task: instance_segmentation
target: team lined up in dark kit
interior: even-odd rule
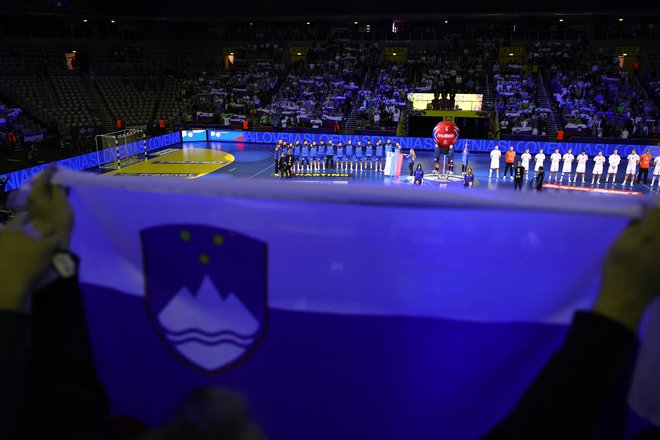
[[[330,169],[342,171],[356,171],[371,170],[379,172],[384,171],[386,153],[401,152],[401,147],[399,143],[392,143],[389,138],[385,143],[379,139],[374,146],[370,139],[364,146],[360,140],[354,145],[350,139],[345,146],[341,141],[335,145],[330,139],[327,144],[323,141],[309,143],[308,141],[291,143],[286,143],[280,139],[274,150],[274,159],[275,173],[283,177],[290,177],[292,173],[305,172],[318,172]],[[409,155],[409,164],[414,161],[414,152],[411,148]]]

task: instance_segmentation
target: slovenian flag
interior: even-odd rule
[[[467,191],[460,185],[443,191],[415,188],[330,185],[320,188],[288,182],[249,180],[193,180],[102,177],[61,171],[56,180],[69,187],[76,218],[72,249],[81,256],[80,275],[96,363],[117,415],[130,415],[150,424],[159,423],[190,390],[212,383],[244,392],[270,439],[467,439],[480,437],[505,415],[561,343],[575,309],[590,308],[598,288],[602,260],[609,246],[631,219],[643,215],[643,198],[594,197],[587,194],[550,194]]]

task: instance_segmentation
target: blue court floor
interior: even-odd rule
[[[171,146],[165,149],[164,153],[175,150],[198,149],[210,149],[218,152],[229,153],[234,159],[219,168],[199,176],[203,179],[251,178],[281,180],[274,174],[273,145],[267,144],[248,144],[232,142],[191,142]],[[293,176],[290,180],[311,183],[341,184],[402,185],[413,186],[412,179],[408,179],[408,165],[404,162],[401,177],[386,177],[383,172],[368,170],[357,171],[327,170],[321,175]],[[592,162],[588,162],[585,185],[578,178],[578,183],[569,185],[566,178],[560,187],[546,187],[543,191],[547,193],[570,192],[588,192],[595,195],[634,196],[651,192],[659,194],[658,185],[650,189],[651,174],[647,185],[642,184],[626,185],[625,189],[621,186],[627,161],[623,159],[620,165],[616,185],[605,184],[605,175],[601,176],[601,185],[591,185],[591,174]],[[469,159],[469,164],[475,172],[476,186],[470,190],[513,190],[513,182],[511,178],[505,179],[488,178],[490,159],[487,153],[472,153]],[[446,182],[433,174],[433,151],[417,151],[417,163],[421,164],[425,173],[424,186],[441,189],[449,187],[462,187],[460,155],[458,155],[454,171],[455,177]],[[188,164],[182,161],[180,176],[192,177],[186,168]],[[523,191],[532,191],[528,180],[523,187]],[[162,154],[162,150],[150,154],[150,159]],[[167,161],[170,172],[175,162]],[[504,159],[501,163],[501,175],[504,170]],[[178,173],[167,172],[167,175],[177,175]],[[549,158],[545,168],[549,170]],[[550,174],[546,170],[546,182]],[[332,175],[334,172],[347,175]],[[130,171],[130,167],[126,167],[124,171]]]

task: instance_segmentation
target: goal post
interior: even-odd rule
[[[146,138],[145,132],[141,130],[127,129],[95,136],[95,142],[99,167],[105,169],[116,170],[141,161],[145,161],[148,159]]]

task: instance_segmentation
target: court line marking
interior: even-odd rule
[[[270,168],[274,168],[274,164],[272,164],[267,167],[254,175],[248,178],[250,178],[251,179],[257,176],[270,169]]]

